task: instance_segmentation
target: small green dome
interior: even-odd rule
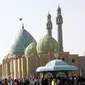
[[[42,38],[41,38],[37,45],[37,53],[40,54],[45,54],[49,52],[53,52],[55,50],[53,49],[58,49],[58,42],[52,37],[48,35],[46,35]]]
[[[37,55],[36,45],[38,44],[35,42],[31,42],[33,43],[29,44],[25,50],[25,57],[27,57],[30,56],[28,57],[35,56]]]

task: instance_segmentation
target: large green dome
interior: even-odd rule
[[[40,40],[37,45],[37,53],[40,54],[47,54],[49,52],[53,52],[55,50],[53,49],[58,49],[58,44],[56,40],[52,37],[48,35],[46,35],[41,39]]]
[[[35,40],[29,32],[24,29],[21,29],[19,34],[16,40],[12,46],[10,53],[11,54],[22,52],[24,53],[25,50],[28,45],[33,42],[37,42]]]
[[[27,57],[36,56],[37,54],[36,45],[38,44],[35,42],[31,42],[33,43],[29,44],[25,50],[25,57]]]

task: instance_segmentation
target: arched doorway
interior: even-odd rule
[[[65,73],[63,72],[58,72],[56,75],[56,77],[67,77]]]
[[[49,78],[53,77],[53,74],[49,72],[44,75],[45,78]]]

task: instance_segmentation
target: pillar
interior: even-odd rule
[[[18,78],[21,78],[21,59],[19,57],[18,62]]]
[[[6,61],[4,64],[4,79],[6,76]]]
[[[13,61],[14,73],[14,79],[17,79],[18,76],[17,71],[18,73],[17,69],[18,71],[17,66],[17,61],[16,57]]]
[[[6,61],[6,78],[9,78],[10,74],[10,66],[9,61]]]
[[[5,63],[6,67],[6,75],[5,75],[7,79],[8,77],[8,69],[7,62]]]
[[[27,58],[23,57],[21,59],[21,68],[22,74],[22,78],[26,78],[27,71],[26,70],[26,59]]]
[[[14,67],[13,63],[13,59],[11,59],[10,64],[10,75],[11,79],[14,79],[14,68],[13,65]]]
[[[8,63],[8,75],[10,78],[10,61],[8,61],[7,65]]]
[[[27,74],[28,78],[30,78],[31,72],[31,62],[29,57],[26,58],[27,66]]]
[[[0,79],[2,76],[2,63],[0,66]]]
[[[5,61],[3,64],[3,78],[5,78]]]
[[[4,75],[4,62],[2,62],[2,79]]]

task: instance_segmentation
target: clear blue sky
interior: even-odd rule
[[[85,52],[85,37],[84,39],[85,33],[85,0],[0,0],[0,63],[2,59],[8,52],[9,52],[10,48],[16,37],[21,28],[21,24],[19,20],[20,17],[22,17],[25,24],[25,29],[31,33],[33,35],[37,42],[39,41],[41,37],[43,37],[46,33],[46,26],[48,10],[52,16],[53,28],[52,33],[54,38],[57,40],[57,29],[56,22],[57,10],[58,4],[59,4],[62,10],[63,20],[64,20],[63,27],[63,41],[64,51],[69,51],[71,53],[77,53],[81,55]]]

